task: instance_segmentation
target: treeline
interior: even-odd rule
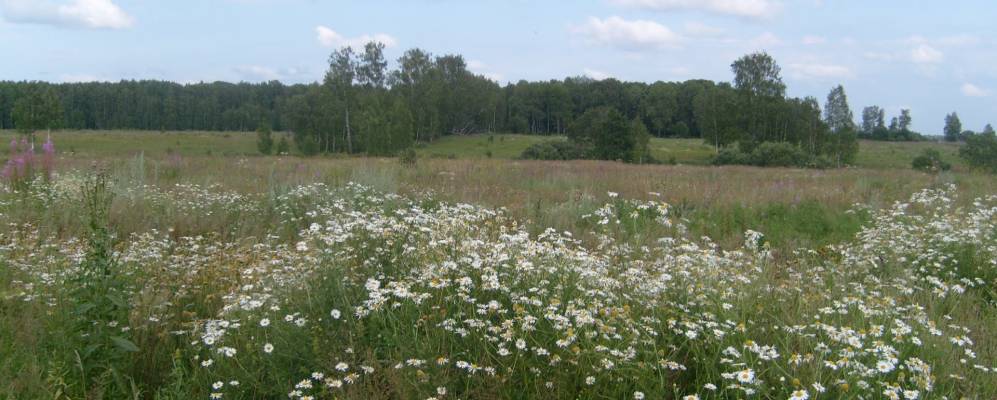
[[[278,82],[232,84],[223,82],[186,84],[158,81],[123,81],[115,83],[100,82],[55,84],[43,82],[16,82],[0,81],[0,129],[20,129],[24,130],[54,128],[110,130],[114,129],[159,130],[243,131],[256,129],[261,121],[266,121],[276,130],[286,129],[280,110],[282,102],[307,90],[305,85],[288,86]],[[59,118],[42,122],[29,121],[34,113],[25,109],[18,115],[18,108],[36,108],[48,98],[56,98]]]
[[[0,82],[0,128],[30,130],[50,128],[172,130],[254,130],[262,124],[275,131],[292,131],[296,147],[304,154],[335,153],[392,154],[417,142],[434,140],[442,136],[496,131],[591,138],[592,132],[570,132],[572,126],[587,130],[580,122],[590,110],[602,109],[599,115],[617,115],[633,130],[660,137],[698,137],[717,148],[732,147],[747,154],[765,142],[788,143],[807,157],[825,157],[841,165],[854,157],[855,129],[842,87],[835,88],[823,114],[817,98],[788,98],[776,61],[764,52],[745,56],[733,63],[734,83],[699,80],[647,83],[579,77],[539,82],[522,81],[504,86],[471,72],[460,55],[435,56],[420,49],[408,50],[390,70],[381,44],[371,42],[362,49],[343,48],[330,55],[328,72],[321,83],[287,86],[278,82],[233,84],[220,82],[183,85],[157,81],[124,81],[117,83],[82,83]],[[628,159],[643,160],[647,158],[627,149]]]

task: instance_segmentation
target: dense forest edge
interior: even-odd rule
[[[296,150],[303,155],[342,153],[382,156],[396,155],[421,142],[431,142],[444,136],[492,132],[505,132],[566,137],[530,147],[521,157],[536,159],[603,159],[638,163],[661,162],[649,156],[648,138],[700,138],[718,152],[713,163],[776,166],[840,167],[853,163],[860,139],[895,141],[932,140],[928,136],[911,130],[912,113],[905,109],[887,125],[885,111],[877,106],[864,107],[856,124],[843,85],[833,86],[822,108],[816,97],[788,98],[778,63],[765,52],[750,54],[732,62],[733,82],[701,80],[645,83],[583,77],[502,85],[470,71],[462,55],[435,56],[421,49],[409,49],[397,61],[395,69],[389,69],[382,44],[371,42],[360,50],[346,47],[332,53],[325,78],[319,83],[287,85],[277,81],[235,84],[223,82],[184,84],[154,80],[86,83],[0,82],[0,128],[29,132],[48,129],[106,130],[111,129],[152,130],[259,131],[261,153],[289,152],[290,144],[273,139],[272,131],[291,132]],[[963,157],[973,165],[992,170],[997,142],[990,124],[979,134],[962,128],[956,112],[946,116],[944,140],[967,142]],[[943,168],[926,153],[928,168]]]

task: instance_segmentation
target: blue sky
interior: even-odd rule
[[[389,44],[388,57],[395,60],[406,48],[419,47],[437,54],[461,53],[474,71],[500,81],[542,80],[582,75],[644,81],[693,79],[731,80],[729,64],[740,55],[764,49],[778,59],[791,95],[824,98],[833,84],[844,84],[857,119],[864,105],[881,105],[893,116],[903,107],[912,109],[915,129],[930,134],[940,134],[945,113],[957,110],[966,129],[980,130],[988,122],[997,123],[997,5],[990,0],[934,1],[900,0],[594,0],[582,1],[470,0],[353,1],[285,0],[0,0],[0,80],[76,81],[134,79],[163,79],[181,82],[282,80],[291,83],[316,81],[324,74],[326,57],[335,47],[377,38]]]

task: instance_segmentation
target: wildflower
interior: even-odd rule
[[[904,398],[908,400],[914,400],[918,399],[919,395],[919,391],[915,390],[905,390],[903,393]]]
[[[637,400],[643,400],[645,397],[644,393],[639,391],[635,391],[633,395],[634,399]]]
[[[268,354],[272,353],[274,349],[274,346],[270,343],[266,343],[263,347],[263,351]]]
[[[224,382],[220,381],[216,381],[218,382],[213,383],[212,388],[215,390],[219,390],[224,386]]]
[[[893,363],[887,360],[881,360],[877,362],[876,367],[877,370],[882,373],[888,373],[892,371],[895,367]]]
[[[203,361],[202,360],[201,365],[203,367],[210,367],[213,363],[213,359],[208,359]]]
[[[592,376],[588,376],[587,378],[586,376],[585,383],[588,385],[594,385],[596,381],[596,378]]]
[[[341,315],[341,312],[337,309],[333,309],[332,311],[331,309],[330,315],[333,319],[337,320],[340,319]]]
[[[684,400],[700,400],[700,398],[698,395],[694,394],[690,395],[688,395],[681,398]]]
[[[339,362],[335,367],[336,370],[343,372],[347,371],[349,369],[349,365],[347,363],[343,362]]]
[[[744,384],[750,384],[754,382],[755,374],[752,369],[744,369],[746,370],[739,371],[736,375],[736,379],[740,382]]]
[[[330,378],[330,379],[325,380],[325,385],[331,388],[337,389],[342,387],[343,386],[343,382],[342,381],[338,379],[334,379]]]
[[[797,390],[792,393],[789,399],[792,400],[807,400],[809,397],[808,391],[800,389],[802,390]]]
[[[259,325],[262,327],[266,327],[270,325],[270,321],[268,318],[264,318],[260,320]]]

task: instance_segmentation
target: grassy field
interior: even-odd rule
[[[132,155],[142,152],[151,157],[173,154],[188,156],[212,155],[233,156],[250,156],[256,154],[254,133],[238,132],[182,132],[108,131],[57,131],[52,134],[62,150],[83,157],[95,157]],[[563,137],[508,134],[489,134],[485,135],[451,136],[442,138],[430,143],[417,146],[417,153],[424,158],[465,159],[516,159],[528,147],[534,144],[552,140],[563,140]],[[958,156],[958,144],[929,142],[894,142],[860,141],[860,150],[855,166],[859,168],[880,169],[909,169],[911,161],[925,149],[931,148],[941,151],[944,160],[949,162],[957,169],[965,169],[964,164]],[[715,150],[698,139],[671,139],[653,138],[650,143],[652,155],[658,160],[664,162],[674,161],[684,165],[708,165]],[[0,139],[7,143],[17,133],[0,131]]]
[[[938,146],[950,158],[956,150],[947,145],[863,142],[859,167],[835,170],[774,169],[703,166],[712,150],[695,140],[653,140],[653,151],[661,160],[673,156],[679,165],[633,165],[593,161],[552,162],[513,160],[524,147],[548,138],[514,135],[451,137],[423,147],[414,166],[390,158],[257,156],[252,133],[56,132],[56,177],[16,192],[0,188],[0,358],[0,398],[312,398],[681,398],[690,394],[705,398],[787,398],[805,391],[810,398],[905,398],[994,398],[997,394],[997,342],[991,333],[997,328],[997,197],[997,179],[963,170],[934,175],[911,171],[908,161],[925,146]],[[104,184],[92,178],[95,165],[109,176]]]

